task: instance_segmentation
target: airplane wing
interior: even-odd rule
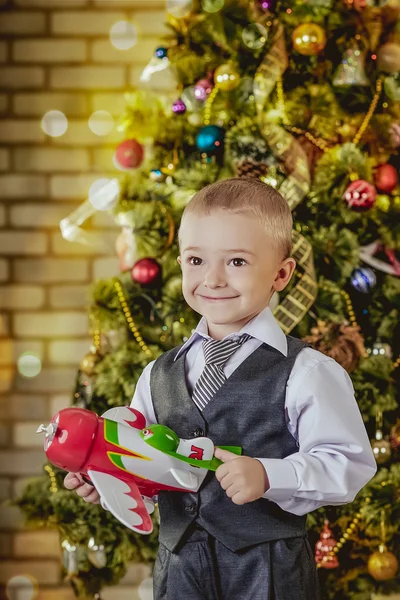
[[[139,411],[130,407],[116,407],[108,410],[103,414],[101,416],[102,418],[128,425],[135,428],[140,430],[146,427],[146,421],[144,415]]]
[[[106,473],[89,469],[88,474],[108,509],[116,518],[129,528],[134,531],[141,534],[150,534],[153,529],[153,524],[138,488],[133,481],[127,482]]]

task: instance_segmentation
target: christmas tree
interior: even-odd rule
[[[400,589],[396,576],[400,539],[398,525],[400,518],[400,413],[396,395],[399,391],[400,312],[400,190],[398,181],[400,134],[400,10],[399,0],[205,0],[193,2],[175,2],[168,17],[171,35],[155,53],[142,75],[143,85],[151,88],[155,78],[163,77],[175,95],[164,99],[144,90],[127,94],[127,109],[120,126],[126,139],[116,148],[115,165],[123,171],[120,178],[102,184],[82,207],[62,223],[64,237],[88,242],[91,233],[79,226],[95,209],[108,210],[123,229],[115,244],[121,267],[120,276],[94,283],[89,321],[94,345],[81,362],[72,403],[101,414],[111,407],[129,405],[140,373],[148,362],[188,338],[198,319],[182,300],[176,231],[182,211],[191,196],[206,184],[233,176],[255,177],[279,190],[291,207],[294,216],[293,255],[299,267],[286,293],[273,298],[273,311],[284,332],[301,338],[339,362],[350,374],[378,464],[377,474],[350,505],[320,509],[308,516],[310,540],[315,547],[323,600],[369,600],[375,594],[389,595]],[[117,583],[130,561],[152,562],[157,548],[156,531],[149,537],[135,535],[97,505],[88,505],[62,487],[64,473],[46,464],[46,477],[29,484],[19,502],[30,523],[59,527],[64,551],[66,570],[78,597],[93,597],[106,585]]]

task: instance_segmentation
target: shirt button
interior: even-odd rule
[[[197,428],[193,431],[193,435],[196,437],[200,437],[204,436],[204,432],[203,429],[199,428]]]

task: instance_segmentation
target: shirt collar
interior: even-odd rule
[[[226,338],[232,337],[246,333],[250,335],[254,338],[273,347],[286,356],[288,352],[286,335],[283,332],[273,315],[271,310],[268,306],[250,321],[238,332],[229,334]],[[189,349],[189,348],[199,337],[209,339],[207,322],[205,317],[202,317],[197,326],[190,337],[181,347],[175,356],[175,360]]]

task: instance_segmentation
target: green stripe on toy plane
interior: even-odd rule
[[[222,461],[218,459],[214,456],[211,460],[206,460],[192,459],[176,453],[169,451],[163,451],[163,453],[173,457],[183,462],[185,462],[195,467],[203,468],[214,471],[222,464]],[[238,455],[242,455],[242,448],[237,446],[217,446],[217,448],[231,452]]]

